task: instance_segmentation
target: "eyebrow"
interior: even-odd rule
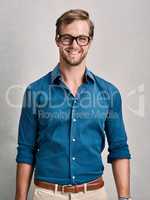
[[[68,36],[77,37],[82,36],[91,37],[88,35],[82,34],[75,36],[72,35],[67,33],[62,33],[64,34],[58,34],[61,36]]]

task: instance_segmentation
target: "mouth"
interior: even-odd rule
[[[70,50],[66,50],[66,52],[70,55],[71,55],[75,56],[80,54],[82,52],[78,51]]]

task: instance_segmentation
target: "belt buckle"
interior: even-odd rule
[[[62,193],[64,193],[64,187],[66,186],[70,187],[74,185],[71,184],[66,184],[68,185],[62,185],[62,191],[61,189]]]

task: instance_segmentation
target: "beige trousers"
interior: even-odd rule
[[[40,187],[34,186],[33,199],[34,200],[108,200],[106,191],[105,190],[104,186],[101,188],[94,190],[87,191],[86,188],[86,182],[85,184],[84,191],[76,193],[64,193],[60,191],[57,191],[57,184],[55,184],[55,191],[51,190],[44,189]]]

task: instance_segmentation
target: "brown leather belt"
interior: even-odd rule
[[[68,184],[70,185],[58,185],[57,190],[58,191],[67,192],[76,193],[82,191],[86,190],[85,189],[85,184],[76,185],[72,185]],[[97,178],[96,180],[92,181],[86,183],[86,188],[87,192],[89,190],[93,190],[98,189],[104,186],[104,182],[102,177]],[[55,190],[56,184],[52,183],[44,182],[38,180],[34,180],[35,185],[42,188],[46,189]]]

